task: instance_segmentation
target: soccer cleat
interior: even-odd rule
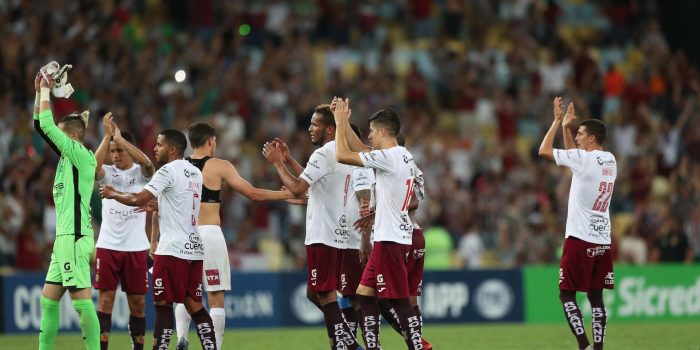
[[[184,338],[179,338],[176,348],[176,350],[188,350],[188,341],[183,337]]]
[[[424,338],[421,338],[421,342],[424,350],[432,350],[432,344]]]

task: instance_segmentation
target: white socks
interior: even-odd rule
[[[222,349],[223,338],[225,329],[225,308],[211,308],[209,313],[212,319],[214,328],[217,346],[217,349]]]
[[[178,339],[183,338],[187,339],[191,321],[191,317],[183,304],[177,303],[175,308],[176,330]],[[217,349],[222,349],[222,345],[225,328],[225,308],[210,308],[209,313],[212,319],[215,335],[216,337]]]
[[[176,330],[178,339],[183,338],[187,339],[191,321],[191,317],[188,312],[184,304],[180,303],[177,303],[175,309]]]

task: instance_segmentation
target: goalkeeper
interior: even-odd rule
[[[56,235],[51,260],[42,293],[41,302],[42,311],[39,338],[39,350],[52,349],[60,324],[59,301],[67,289],[72,300],[73,307],[79,315],[84,342],[88,350],[98,350],[100,346],[99,339],[99,323],[92,299],[91,290],[90,261],[94,248],[94,240],[89,205],[95,177],[96,159],[93,153],[82,144],[87,124],[87,113],[70,115],[61,118],[57,126],[54,122],[50,106],[50,93],[56,83],[55,76],[40,73],[35,78],[36,97],[33,117],[35,129],[49,145],[60,157],[55,176],[53,191],[56,214]]]

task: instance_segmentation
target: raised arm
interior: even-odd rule
[[[364,144],[359,137],[355,134],[350,126],[349,118],[350,120],[351,110],[346,121],[345,135],[346,141],[350,150],[354,152],[368,152],[372,150],[372,147]],[[344,101],[341,98],[335,97],[334,98],[331,104],[331,109],[334,113],[339,100],[340,101]],[[336,129],[339,123],[336,120]],[[345,99],[347,100],[349,105],[349,100]]]
[[[135,146],[126,140],[121,136],[121,132],[118,126],[111,120],[111,124],[113,131],[113,139],[116,144],[120,146],[132,157],[134,161],[141,166],[141,170],[144,177],[149,178],[153,176],[155,172],[155,168],[150,159],[140,150]]]
[[[41,78],[39,123],[40,128],[49,144],[62,155],[67,157],[73,164],[79,164],[85,160],[85,156],[91,155],[89,151],[79,142],[71,138],[58,127],[54,121],[50,106],[50,94],[51,88],[55,82],[51,79]]]
[[[355,138],[357,137],[351,129],[349,124],[349,120],[351,113],[349,106],[349,99],[338,99],[334,101],[335,105],[334,114],[336,125],[336,160],[340,163],[365,167],[360,157],[359,153],[352,151],[347,142],[347,137],[348,133],[353,135]]]
[[[117,191],[110,186],[104,186],[100,187],[101,198],[110,199],[114,199],[123,204],[128,206],[137,207],[142,207],[147,205],[151,200],[155,199],[155,196],[149,191],[144,189],[137,193],[129,193]]]
[[[37,132],[48,145],[53,149],[56,154],[60,156],[60,152],[50,140],[41,128],[39,119],[40,109],[40,101],[41,81],[43,77],[41,73],[37,73],[34,84],[36,92],[35,97],[35,102],[33,114],[33,123],[34,127]]]
[[[542,142],[539,148],[539,156],[550,160],[554,160],[553,149],[554,151],[553,144],[556,133],[562,121],[562,117],[561,113],[554,113],[554,119],[549,129],[544,137]],[[556,97],[554,101],[555,105],[560,104],[560,97]]]
[[[102,140],[95,153],[97,164],[95,172],[95,180],[98,181],[104,178],[105,172],[102,166],[106,160],[109,153],[109,146],[112,139],[113,132],[112,125],[112,116],[111,112],[104,115],[102,124],[103,130],[104,135]]]
[[[273,142],[272,142],[275,146],[279,147],[282,153],[282,159],[284,163],[287,167],[291,174],[298,177],[302,173],[304,169],[297,160],[293,158],[290,151],[288,146],[285,142],[278,138],[275,138]]]
[[[565,149],[572,149],[576,148],[576,144],[572,135],[573,127],[575,126],[576,122],[575,112],[573,102],[570,102],[567,108],[567,110],[562,123],[562,132]],[[558,108],[561,115],[563,106],[560,102],[559,107],[556,106],[556,98],[555,103],[554,109],[556,114]]]
[[[295,198],[290,191],[274,191],[258,188],[251,185],[248,181],[241,177],[234,166],[229,161],[217,159],[213,159],[208,162],[214,161],[215,168],[220,172],[221,177],[226,184],[249,199],[253,201],[285,200]]]
[[[274,166],[283,184],[294,196],[299,197],[305,194],[310,186],[309,183],[299,177],[295,176],[289,172],[282,159],[282,152],[279,146],[278,146],[273,143],[265,143],[262,153],[266,160]]]

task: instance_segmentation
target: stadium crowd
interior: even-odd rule
[[[426,268],[483,268],[555,263],[562,241],[570,173],[536,158],[536,148],[551,119],[551,100],[557,95],[575,103],[578,118],[599,117],[609,125],[608,147],[618,158],[619,173],[612,205],[614,244],[618,261],[636,264],[700,260],[700,74],[682,53],[670,49],[662,33],[652,1],[504,0],[500,1],[416,0],[345,2],[327,0],[265,1],[52,1],[38,8],[30,1],[0,0],[1,51],[0,63],[0,267],[41,271],[48,262],[55,226],[51,189],[56,159],[32,128],[33,74],[50,59],[75,65],[68,78],[76,91],[70,99],[55,100],[54,116],[87,109],[93,113],[86,142],[93,151],[102,139],[100,117],[110,110],[121,128],[135,133],[139,147],[151,157],[158,130],[173,127],[184,131],[191,122],[207,120],[218,128],[218,155],[233,162],[242,176],[260,188],[279,188],[277,176],[260,154],[263,143],[277,136],[287,142],[298,160],[307,159],[314,147],[308,142],[308,121],[314,107],[336,96],[349,96],[355,122],[366,131],[366,117],[380,108],[393,107],[401,112],[408,147],[425,173],[427,196],[416,217],[426,231]],[[223,192],[221,223],[229,244],[233,269],[277,270],[304,267],[304,208],[283,203],[254,203],[234,193]],[[95,226],[100,224],[100,198],[95,191],[92,210]],[[188,74],[182,83],[172,79],[178,69]]]

